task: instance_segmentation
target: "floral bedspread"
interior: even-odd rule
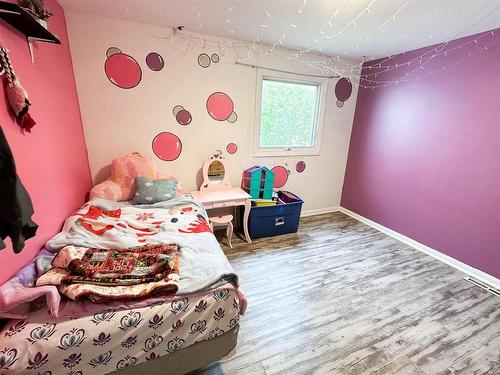
[[[239,298],[236,290],[222,287],[213,291],[166,303],[158,303],[142,308],[121,311],[107,310],[88,316],[76,318],[54,318],[46,307],[41,308],[23,320],[10,320],[0,332],[0,374],[72,375],[103,374],[158,358],[203,340],[213,339],[235,326],[239,320]]]

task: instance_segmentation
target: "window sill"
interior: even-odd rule
[[[279,157],[300,156],[320,156],[320,150],[313,148],[296,148],[291,150],[281,149],[262,149],[254,150],[254,157]]]

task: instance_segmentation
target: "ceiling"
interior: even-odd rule
[[[64,9],[89,13],[137,22],[169,27],[183,25],[185,32],[194,32],[252,42],[258,41],[300,50],[311,49],[330,55],[358,60],[378,58],[485,31],[500,27],[500,0],[313,0],[126,0],[59,0]]]

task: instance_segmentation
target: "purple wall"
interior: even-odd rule
[[[480,270],[500,278],[500,28],[490,32],[454,41],[443,48],[448,51],[430,60],[415,58],[427,52],[427,56],[433,56],[438,45],[401,54],[380,64],[385,65],[399,64],[397,68],[385,73],[374,61],[364,65],[362,75],[371,80],[384,80],[413,79],[411,81],[380,88],[359,90],[341,204],[344,207]],[[403,65],[409,61],[415,61],[409,65]],[[377,71],[377,75],[365,76]]]

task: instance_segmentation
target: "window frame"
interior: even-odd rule
[[[264,157],[305,156],[319,156],[322,136],[326,105],[328,82],[328,78],[312,77],[303,77],[298,78],[296,74],[280,73],[263,69],[257,69],[256,86],[256,103],[254,141],[254,157]],[[306,146],[302,147],[298,146],[290,148],[276,147],[260,147],[260,140],[261,111],[262,103],[262,88],[264,80],[268,80],[301,84],[313,85],[318,87],[318,94],[317,98],[314,135],[314,141],[313,146]]]

